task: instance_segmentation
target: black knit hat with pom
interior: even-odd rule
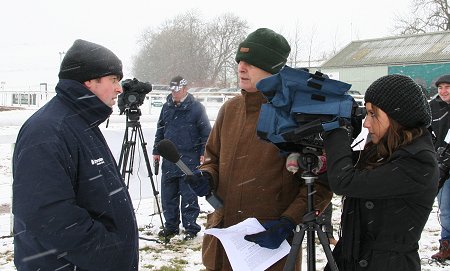
[[[429,126],[431,122],[431,110],[426,98],[419,85],[414,82],[411,78],[403,75],[395,74],[394,74],[381,77],[372,83],[367,90],[364,98],[366,103],[369,102],[381,109],[390,117],[398,122],[403,126],[409,128],[425,126]]]

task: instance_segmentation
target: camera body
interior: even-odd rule
[[[365,115],[365,110],[357,104],[353,97],[347,93],[351,85],[341,81],[329,79],[326,75],[319,72],[312,74],[306,69],[296,69],[285,66],[279,73],[258,81],[257,87],[269,101],[262,105],[257,126],[257,133],[260,138],[274,143],[280,150],[288,152],[297,152],[305,146],[319,149],[323,148],[322,132],[345,126],[354,128],[352,135],[355,139],[362,129],[362,120]]]
[[[142,105],[145,100],[146,94],[152,91],[152,85],[148,82],[140,82],[138,79],[134,78],[132,79],[127,79],[122,82],[122,87],[123,91],[118,97],[118,106],[120,110],[120,115],[127,111],[133,112],[137,112],[140,105]]]

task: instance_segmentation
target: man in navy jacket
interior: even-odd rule
[[[201,103],[194,98],[187,90],[187,81],[179,75],[171,79],[170,86],[171,92],[168,96],[166,102],[163,106],[157,125],[157,130],[154,143],[153,156],[153,160],[159,160],[160,156],[156,147],[161,140],[168,139],[174,143],[180,153],[182,161],[193,171],[203,162],[204,156],[203,156],[205,144],[211,130],[211,126],[204,107]],[[200,209],[198,203],[198,199],[196,195],[184,180],[184,173],[172,162],[164,160],[162,164],[161,193],[161,199],[165,222],[164,229],[158,234],[167,240],[179,233],[180,213],[181,211],[181,219],[185,232],[185,240],[193,239],[202,228],[196,222]]]
[[[76,40],[63,59],[59,74],[60,79],[56,87],[56,96],[26,121],[19,133],[13,157],[13,179],[14,246],[15,264],[18,270],[114,270],[121,271],[138,269],[138,237],[137,226],[131,199],[122,179],[114,158],[98,126],[109,117],[118,94],[122,92],[120,81],[123,77],[122,64],[115,54],[103,46],[82,40]]]

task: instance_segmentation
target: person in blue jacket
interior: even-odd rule
[[[75,41],[62,60],[59,75],[59,81],[56,87],[56,96],[29,118],[19,131],[13,156],[13,179],[14,249],[14,262],[18,270],[114,270],[121,271],[138,269],[138,234],[136,220],[131,200],[114,158],[98,126],[110,116],[116,97],[123,91],[119,81],[123,78],[122,64],[118,57],[108,49],[100,45],[79,39]]]
[[[157,131],[155,135],[153,154],[153,159],[159,161],[160,157],[157,147],[158,143],[163,139],[167,139],[173,142],[179,151],[182,160],[191,170],[195,170],[203,162],[204,156],[203,156],[205,144],[211,130],[211,126],[204,106],[198,101],[187,90],[187,80],[179,76],[175,76],[170,82],[170,86],[171,94],[168,95],[166,103],[162,107],[159,119],[157,123]],[[180,215],[180,210],[182,224],[185,230],[184,240],[194,239],[201,228],[196,221],[200,211],[198,203],[198,199],[196,195],[184,180],[184,173],[178,168],[176,164],[164,159],[161,168],[162,175],[161,180],[161,200],[163,212],[165,219],[165,225],[158,235],[168,240],[179,233]]]

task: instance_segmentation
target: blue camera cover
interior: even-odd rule
[[[268,77],[258,82],[257,87],[264,95],[268,100],[269,103],[263,104],[261,110],[257,128],[259,136],[272,142],[277,143],[285,141],[283,134],[297,128],[303,124],[307,124],[309,120],[321,120],[321,130],[326,131],[340,127],[342,119],[349,119],[351,118],[354,101],[353,97],[347,93],[351,86],[350,84],[340,81],[327,78],[320,73],[313,74],[301,69],[296,69],[286,66],[279,73]],[[306,119],[304,122],[298,119]]]

